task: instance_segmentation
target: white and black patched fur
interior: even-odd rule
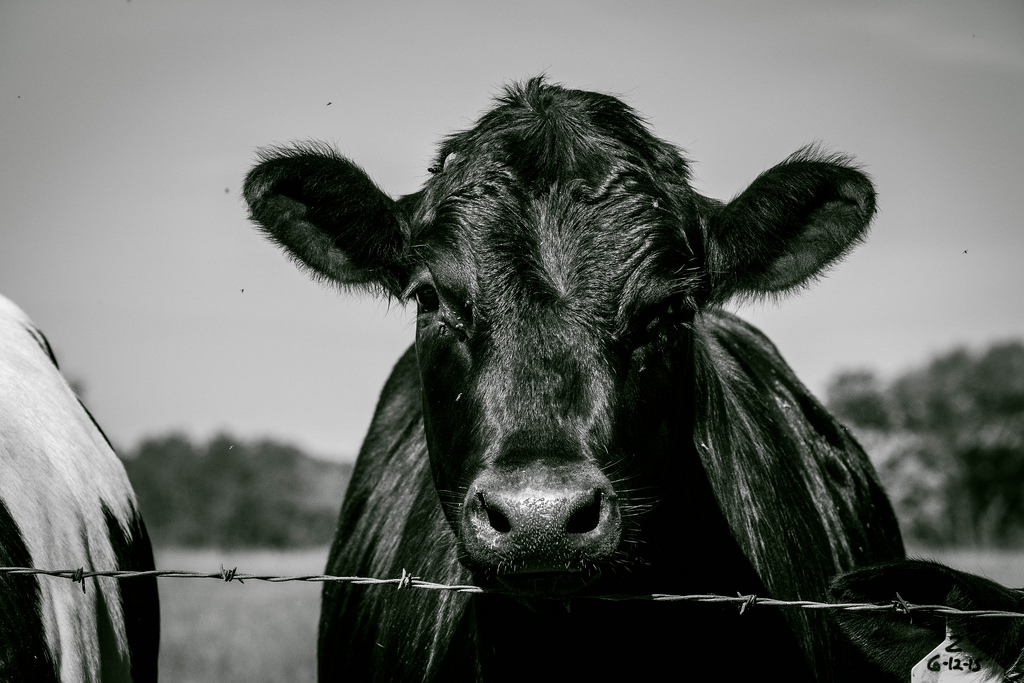
[[[127,474],[105,436],[59,371],[48,342],[20,308],[7,299],[0,296],[0,566],[26,566],[46,569],[145,570],[154,568],[152,551]],[[0,574],[0,681],[86,683],[156,680],[159,622],[157,589],[154,578],[86,578],[83,585],[57,577]]]

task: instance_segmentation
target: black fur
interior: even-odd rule
[[[44,632],[39,613],[39,578],[31,575],[2,574],[0,578],[0,682],[9,683],[24,681],[58,682],[53,662],[43,636]],[[0,566],[26,567],[31,565],[31,558],[17,527],[4,502],[0,499]]]
[[[158,677],[159,627],[160,617],[157,581],[156,577],[138,577],[129,579],[121,579],[119,583],[131,660],[130,665],[134,682],[156,681]],[[150,539],[141,515],[136,511],[126,525],[108,510],[104,509],[108,532],[113,543],[118,571],[152,571],[155,567]]]
[[[332,151],[312,161],[306,147],[268,152],[245,183],[253,219],[300,262],[338,283],[364,283],[418,303],[417,340],[386,384],[344,504],[327,571],[347,575],[396,576],[404,569],[438,582],[471,582],[512,592],[511,597],[389,591],[331,584],[325,587],[320,639],[320,678],[462,680],[560,676],[578,678],[653,677],[671,663],[681,675],[705,676],[741,652],[749,662],[783,658],[788,680],[830,680],[854,670],[853,654],[827,615],[754,609],[740,618],[735,608],[600,601],[591,596],[613,593],[754,593],[782,598],[823,598],[830,577],[862,564],[900,557],[903,549],[892,512],[860,447],[805,389],[763,336],[717,306],[732,297],[771,296],[798,288],[830,266],[863,237],[875,208],[872,183],[846,159],[808,148],[763,174],[731,203],[704,198],[691,188],[688,163],[676,148],[654,137],[633,110],[611,96],[565,89],[537,79],[509,88],[475,126],[444,140],[423,190],[393,202]]]

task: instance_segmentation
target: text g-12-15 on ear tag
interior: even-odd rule
[[[983,654],[961,637],[952,633],[947,626],[946,639],[911,669],[911,683],[997,683],[1003,680],[1004,670],[988,656]]]

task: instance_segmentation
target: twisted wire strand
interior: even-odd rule
[[[483,588],[473,585],[442,584],[423,580],[404,570],[401,577],[386,579],[366,577],[317,574],[285,576],[241,573],[235,568],[227,569],[222,566],[219,572],[208,572],[173,570],[126,571],[88,571],[83,568],[71,569],[44,569],[25,567],[0,567],[0,575],[36,575],[67,579],[81,584],[85,591],[85,579],[101,577],[123,580],[146,577],[194,579],[214,579],[230,582],[260,581],[269,583],[300,582],[314,583],[343,582],[355,585],[394,585],[398,589],[446,590],[462,593],[502,593],[503,591]],[[656,593],[643,595],[618,594],[585,597],[612,601],[641,600],[660,602],[727,603],[739,605],[740,614],[754,606],[870,612],[927,613],[951,616],[986,618],[1009,618],[1024,619],[1024,613],[996,610],[962,610],[944,605],[920,605],[909,603],[898,595],[889,603],[831,603],[803,600],[781,600],[753,595],[726,596],[711,594],[680,595]]]

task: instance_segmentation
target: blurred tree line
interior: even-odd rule
[[[123,461],[134,488],[150,535],[155,545],[238,547],[293,547],[329,544],[333,537],[340,503],[351,472],[351,464],[312,459],[295,447],[269,440],[246,442],[224,434],[200,444],[179,433],[144,440],[134,449],[124,454]]]
[[[994,345],[979,354],[960,349],[935,358],[923,368],[909,371],[885,383],[869,370],[843,372],[834,377],[826,392],[826,404],[854,432],[874,462],[908,540],[931,545],[1020,545],[1024,540],[1024,344],[1015,341]]]

